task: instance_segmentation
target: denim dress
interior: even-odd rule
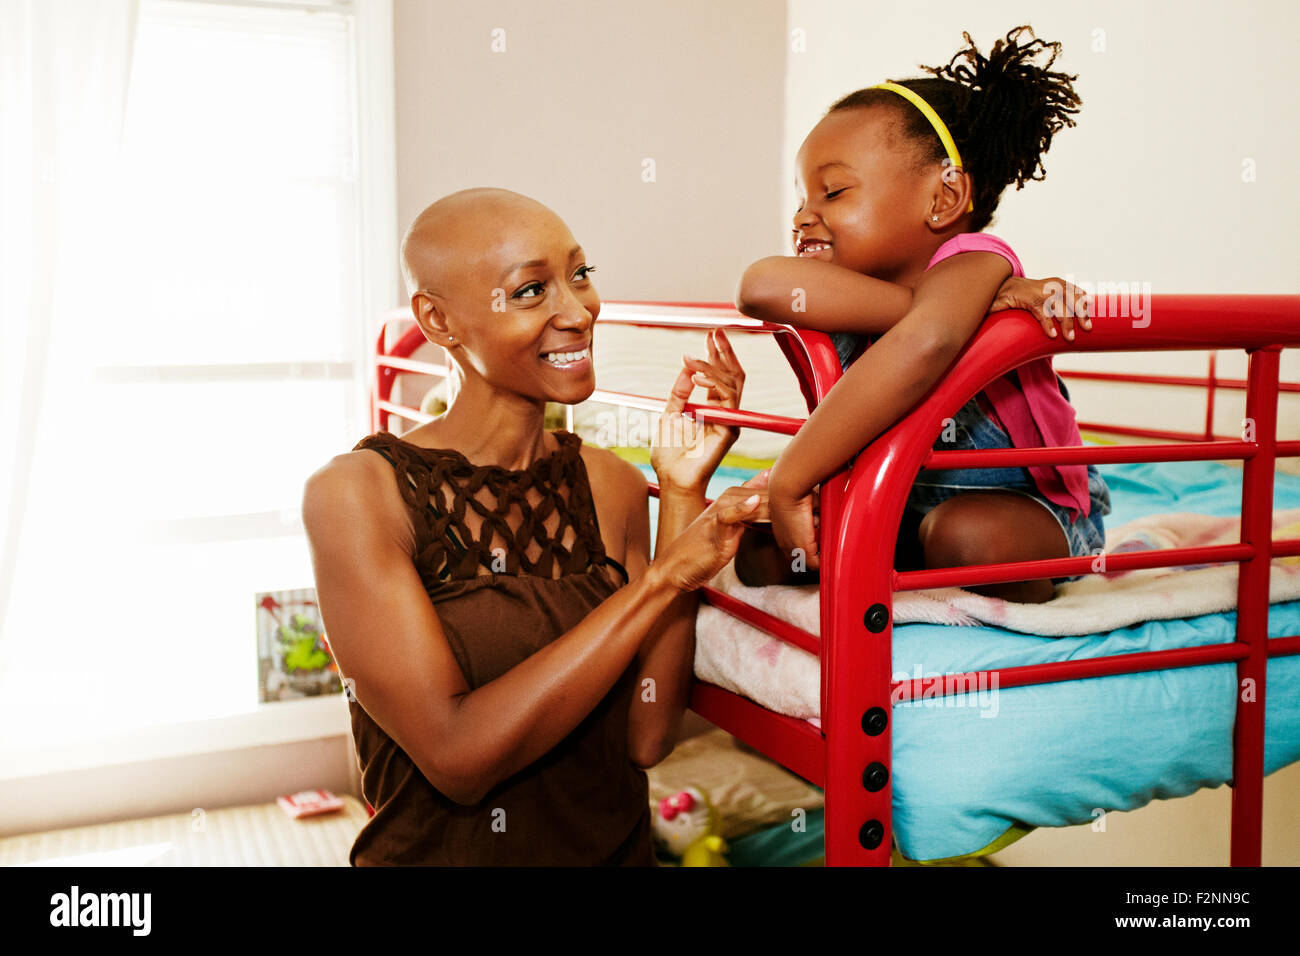
[[[1008,490],[1021,493],[1039,503],[1053,515],[1068,541],[1071,557],[1099,554],[1105,549],[1105,533],[1103,517],[1111,511],[1109,489],[1095,465],[1087,465],[1090,510],[1087,516],[1080,515],[1072,522],[1072,510],[1052,502],[1042,495],[1028,469],[1021,467],[982,467],[954,470],[922,470],[909,492],[907,507],[922,516],[944,501],[959,494],[974,491]],[[1006,432],[983,412],[976,396],[958,410],[950,427],[946,426],[933,446],[935,450],[1014,448]],[[1054,579],[1058,582],[1077,579],[1080,575]],[[1058,384],[1068,401],[1068,392],[1058,378]]]
[[[1087,465],[1090,513],[1071,522],[1072,511],[1049,500],[1042,495],[1028,469],[1021,467],[982,467],[970,469],[924,470],[920,472],[909,493],[907,505],[912,525],[944,500],[966,492],[1004,490],[1019,492],[1035,500],[1052,514],[1068,541],[1071,556],[1085,556],[1104,552],[1105,536],[1103,517],[1112,511],[1108,487],[1094,465]],[[933,444],[934,450],[1003,449],[1015,447],[1006,432],[982,410],[977,395],[959,409]],[[832,333],[831,337],[843,368],[847,367],[862,337],[846,333]],[[1068,402],[1070,393],[1058,376],[1057,385]],[[1058,583],[1077,579],[1077,576],[1052,579]],[[904,535],[900,535],[900,548],[904,547]]]

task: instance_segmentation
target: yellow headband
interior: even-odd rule
[[[874,89],[885,89],[898,93],[918,108],[931,124],[937,133],[953,167],[960,170],[964,170],[960,155],[955,143],[943,121],[930,105],[919,95],[910,89],[892,82],[887,82],[870,87]],[[973,199],[968,204],[968,211],[974,212]]]

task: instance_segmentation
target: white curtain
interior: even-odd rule
[[[53,415],[59,400],[74,391],[87,358],[78,351],[78,332],[95,320],[95,306],[113,236],[112,222],[106,214],[126,106],[138,0],[0,0],[0,668],[11,650],[13,635],[4,630],[20,559],[38,545],[47,551],[53,542],[32,540],[40,535],[40,522],[30,520],[34,486],[44,481],[55,482],[47,501],[67,495],[66,507],[76,512],[76,421]],[[75,586],[76,568],[69,562],[69,594]],[[64,541],[67,555],[76,554],[75,541]]]

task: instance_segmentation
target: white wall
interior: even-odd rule
[[[1053,68],[1080,76],[1074,85],[1083,102],[1076,126],[1058,132],[1045,159],[1046,179],[1007,190],[990,230],[1015,247],[1029,276],[1071,275],[1090,282],[1149,281],[1152,293],[1300,293],[1300,249],[1295,230],[1300,204],[1292,167],[1300,146],[1294,66],[1300,51],[1300,6],[1286,0],[1242,4],[1116,0],[1092,2],[990,0],[977,4],[947,0],[892,5],[851,0],[789,0],[789,31],[802,30],[807,51],[788,54],[782,220],[772,232],[772,251],[785,251],[794,199],[793,158],[804,136],[838,97],[875,82],[924,75],[917,65],[942,66],[965,45],[961,31],[969,31],[983,53],[1012,28],[1028,22],[1041,39],[1062,42],[1063,51]],[[1200,428],[1204,409],[1182,389],[1140,390],[1080,385],[1071,389],[1082,416],[1110,422],[1150,420],[1159,427]],[[1205,353],[1176,353],[1162,357],[1113,355],[1056,359],[1057,367],[1205,374]],[[1241,405],[1221,398],[1217,424],[1221,434],[1240,432]],[[1280,432],[1300,438],[1300,396],[1284,401]],[[1244,365],[1239,354],[1222,353],[1218,375],[1241,375]],[[1286,352],[1282,377],[1300,381],[1300,354]],[[1254,160],[1255,182],[1243,182],[1243,162]]]
[[[1029,274],[1070,270],[1079,276],[1150,281],[1155,292],[1300,293],[1295,226],[1300,206],[1292,168],[1300,147],[1294,65],[1300,50],[1300,6],[1286,0],[1230,5],[1220,2],[1036,2],[1030,17],[1023,2],[992,0],[976,5],[955,0],[891,5],[842,0],[789,0],[789,24],[807,33],[807,52],[788,56],[784,207],[793,211],[793,156],[803,138],[834,100],[852,90],[891,78],[924,75],[916,64],[943,65],[963,46],[962,29],[970,32],[983,53],[1012,27],[1029,22],[1039,37],[1064,45],[1054,68],[1074,74],[1082,103],[1076,127],[1058,132],[1045,159],[1046,179],[1006,192],[992,228],[1019,250]],[[1242,182],[1242,162],[1255,159],[1257,181]]]

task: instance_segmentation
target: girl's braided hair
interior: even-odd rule
[[[946,67],[921,67],[934,77],[894,81],[920,95],[937,112],[950,131],[974,187],[971,231],[980,231],[990,223],[1004,188],[1014,182],[1019,190],[1026,181],[1046,178],[1041,156],[1048,150],[1053,134],[1065,126],[1074,127],[1080,101],[1071,83],[1079,77],[1049,70],[1061,51],[1061,45],[1036,39],[1030,26],[1019,26],[995,42],[987,58],[978,52],[969,33],[962,32],[968,47],[956,54]],[[854,108],[885,106],[895,111],[907,136],[919,148],[918,166],[941,161],[947,156],[934,129],[921,111],[891,90],[862,89],[841,98],[828,112]],[[1051,54],[1044,65],[1034,64],[1034,59],[1045,51]],[[1031,42],[1021,44],[1020,39],[1027,32]]]

